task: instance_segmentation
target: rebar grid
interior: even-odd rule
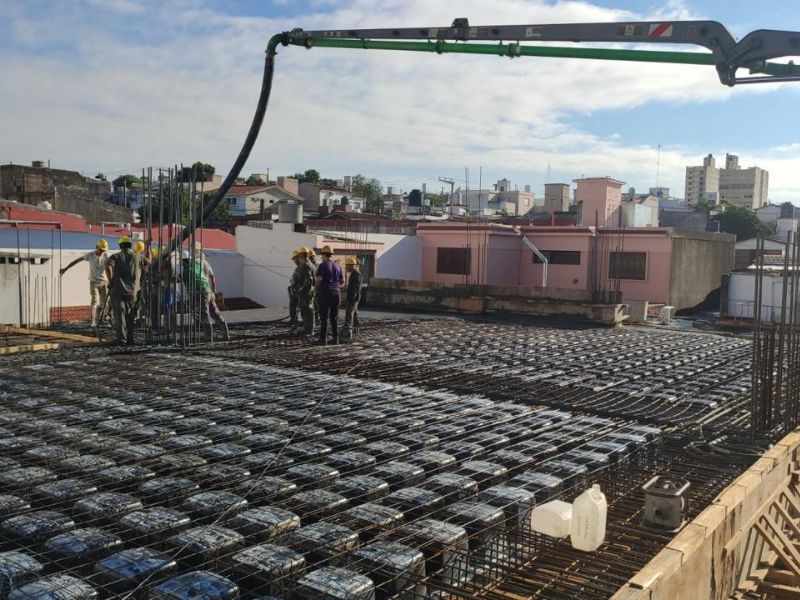
[[[150,351],[123,353],[72,348],[37,366],[16,358],[0,363],[0,454],[6,518],[22,518],[37,534],[27,538],[0,521],[2,549],[20,551],[46,564],[47,573],[71,574],[110,597],[132,597],[193,569],[206,569],[236,584],[245,596],[315,597],[314,569],[344,566],[346,572],[323,571],[323,581],[335,591],[352,584],[351,597],[359,597],[357,572],[369,576],[380,598],[506,598],[513,593],[545,598],[608,596],[660,549],[669,536],[639,530],[642,504],[640,484],[658,470],[693,482],[693,515],[753,457],[726,453],[723,439],[677,438],[619,417],[624,407],[612,397],[562,380],[602,351],[632,355],[681,336],[645,331],[622,336],[603,330],[580,332],[447,322],[417,323],[418,335],[405,323],[371,324],[362,330],[362,345],[317,349],[284,339],[279,326],[250,331],[251,339],[180,354]],[[529,516],[532,506],[555,497],[570,500],[589,483],[599,481],[610,498],[607,542],[594,554],[577,553],[564,540],[548,540],[530,530]],[[459,380],[442,356],[412,378],[402,377],[397,365],[414,366],[405,349],[419,357],[442,328],[451,331],[447,345],[463,355],[463,372],[477,369],[477,362],[497,359],[502,365]],[[130,582],[111,581],[98,565],[124,548],[163,552],[168,570]],[[487,347],[490,340],[520,344],[522,334],[561,355],[560,381],[537,380],[530,369],[512,376],[513,367],[551,369],[555,360],[519,354],[511,366],[503,347]],[[739,343],[712,336],[692,336],[692,342],[661,354],[660,363],[677,362],[675,353],[710,348],[692,363],[735,363]],[[98,528],[95,553],[72,555],[52,539],[91,527]],[[699,422],[730,423],[721,406],[689,411]],[[627,440],[613,460],[597,455],[592,444],[598,440]],[[377,350],[390,336],[397,341],[388,348],[396,364]],[[468,330],[484,348],[457,343]],[[676,398],[671,414],[691,418]],[[281,363],[333,373],[312,372],[263,363]],[[574,401],[579,411],[545,409],[542,404],[567,408]],[[42,509],[58,513],[25,520]],[[467,395],[455,393],[470,385],[480,388]],[[599,399],[597,413],[585,396]],[[563,340],[575,337],[576,350]],[[646,423],[655,412],[649,402]],[[253,567],[253,554],[264,561]]]

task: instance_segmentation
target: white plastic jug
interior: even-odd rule
[[[572,506],[572,513],[570,539],[572,546],[576,549],[589,552],[596,550],[604,541],[606,527],[607,509],[607,504],[605,496],[601,491],[599,485],[595,484],[575,499]]]
[[[531,526],[534,531],[555,538],[563,538],[570,534],[573,507],[570,503],[559,500],[554,500],[533,508],[531,516]]]

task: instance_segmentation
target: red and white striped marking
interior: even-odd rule
[[[651,37],[671,37],[673,30],[673,25],[669,23],[650,24],[648,35]]]

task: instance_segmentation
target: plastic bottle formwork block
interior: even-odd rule
[[[12,589],[20,587],[38,578],[42,572],[43,566],[40,562],[33,557],[18,551],[9,551],[0,553],[0,597],[4,600],[8,597],[9,593]]]
[[[121,463],[127,463],[136,462],[144,465],[166,452],[163,447],[155,444],[122,444],[110,450],[109,454],[115,460]]]
[[[205,487],[226,487],[249,480],[251,476],[251,471],[247,468],[232,464],[219,463],[217,464],[208,464],[197,467],[191,474],[191,477],[202,483]]]
[[[0,518],[10,516],[26,510],[30,509],[30,503],[24,498],[16,495],[8,494],[0,494]]]
[[[213,444],[213,440],[208,436],[197,434],[185,434],[183,435],[177,435],[163,441],[160,445],[169,451],[177,451],[196,450]]]
[[[240,597],[238,585],[224,576],[208,571],[193,571],[169,579],[157,585],[150,593],[150,600],[197,600],[201,598],[205,600],[236,600]]]
[[[372,580],[367,577],[352,570],[336,567],[325,567],[306,574],[300,579],[291,596],[291,600],[375,600],[375,592]]]
[[[352,450],[344,450],[330,454],[324,458],[325,463],[337,469],[340,473],[353,475],[366,473],[372,469],[376,464],[376,459],[373,455],[363,452]]]
[[[129,490],[150,479],[155,478],[155,472],[141,465],[123,465],[101,470],[96,473],[95,476],[102,487],[107,489],[122,490]]]
[[[31,545],[42,541],[57,534],[66,532],[74,528],[75,524],[72,518],[66,514],[50,510],[39,510],[20,514],[6,519],[0,523],[0,531],[7,542],[23,545]]]
[[[310,564],[320,561],[325,561],[332,566],[344,564],[346,557],[358,548],[359,538],[357,533],[346,527],[332,523],[321,521],[316,523],[301,527],[290,534],[287,541],[287,545],[304,554]]]
[[[439,473],[430,477],[418,486],[431,491],[443,496],[446,503],[462,500],[475,494],[478,492],[478,483],[473,479],[465,475],[454,473]]]
[[[200,492],[187,497],[181,506],[181,510],[191,515],[194,520],[200,523],[209,523],[215,521],[228,519],[248,507],[248,501],[240,495],[225,491],[217,490],[218,491]]]
[[[374,456],[378,462],[383,462],[395,459],[401,459],[410,453],[410,448],[407,446],[398,442],[386,441],[375,441],[369,443],[364,447],[365,451]]]
[[[326,431],[323,427],[306,422],[305,424],[290,427],[287,431],[287,435],[292,438],[294,442],[311,441],[319,441],[325,436]]]
[[[425,450],[437,450],[441,444],[442,440],[436,435],[420,431],[416,431],[399,435],[393,439],[398,442],[408,446],[412,451]]]
[[[141,501],[133,495],[115,492],[100,492],[76,501],[72,508],[81,521],[91,524],[104,523],[108,524],[117,522],[121,517],[129,512],[143,508]]]
[[[425,516],[438,509],[444,504],[444,497],[438,493],[418,487],[406,487],[392,492],[381,501],[382,504],[395,508],[405,513],[408,518],[416,518]]]
[[[307,486],[317,488],[326,488],[339,478],[340,474],[338,470],[328,465],[312,463],[294,465],[286,470],[286,478],[292,481],[301,487]]]
[[[357,433],[343,432],[339,432],[335,433],[329,433],[321,439],[322,443],[336,450],[340,450],[355,449],[364,447],[367,443],[367,438]]]
[[[387,440],[393,440],[408,445],[404,441],[397,438],[399,432],[397,428],[388,425],[377,423],[370,424],[362,421],[357,428],[357,432],[367,438],[368,442]]]
[[[242,550],[226,558],[225,562],[234,573],[232,577],[236,579],[243,590],[261,594],[283,594],[292,589],[298,578],[304,574],[306,565],[305,556],[287,547],[274,544],[262,543]]]
[[[225,424],[219,423],[205,429],[204,434],[212,439],[215,443],[240,441],[247,437],[253,433],[252,429],[243,425],[233,424]]]
[[[51,560],[56,561],[60,566],[85,567],[89,561],[96,560],[120,549],[122,541],[118,536],[108,531],[94,527],[87,527],[74,530],[54,536],[47,540],[44,545],[45,551]]]
[[[404,459],[404,461],[422,467],[428,477],[444,471],[453,470],[456,466],[456,457],[445,452],[429,450],[421,450],[413,453]]]
[[[339,479],[332,485],[332,490],[346,497],[352,503],[367,502],[379,499],[385,496],[389,493],[389,485],[386,481],[370,475],[350,475]]]
[[[10,593],[9,600],[41,600],[47,598],[62,600],[95,600],[99,597],[97,591],[88,583],[74,576],[61,574],[56,574],[21,586]]]
[[[406,545],[419,550],[425,555],[427,574],[431,578],[432,583],[446,586],[457,587],[466,581],[469,571],[467,560],[468,554],[467,532],[463,527],[450,523],[428,518],[413,521],[392,533],[392,538]]]
[[[187,529],[191,523],[190,517],[184,513],[171,508],[163,507],[155,507],[129,513],[119,520],[119,529],[124,538],[160,546],[163,541]]]
[[[154,479],[141,483],[138,487],[138,493],[148,502],[156,504],[161,504],[169,506],[176,506],[185,500],[185,498],[199,491],[200,487],[198,483],[190,479],[182,477],[174,477],[168,476]]]
[[[198,566],[217,561],[220,557],[243,548],[245,544],[244,537],[236,531],[216,525],[207,525],[191,528],[167,540],[172,553],[179,551],[178,559],[187,564]]]
[[[487,450],[481,445],[477,443],[458,440],[453,441],[448,441],[441,444],[440,449],[445,452],[455,456],[458,461],[462,461],[478,459],[487,454]]]
[[[416,485],[424,481],[425,475],[424,469],[416,465],[401,461],[390,461],[390,462],[379,464],[372,470],[372,475],[388,482],[391,490],[395,490]]]
[[[259,542],[265,542],[278,543],[284,540],[291,532],[300,527],[301,521],[298,515],[288,510],[273,506],[265,506],[247,509],[231,518],[226,525],[243,535],[248,540],[253,540]]]
[[[277,502],[290,496],[298,490],[297,484],[282,477],[267,475],[260,475],[250,481],[246,481],[235,488],[235,491],[255,503],[270,503]]]
[[[45,466],[61,460],[79,455],[79,453],[76,449],[56,444],[49,444],[43,446],[35,447],[25,451],[22,457],[28,461]]]
[[[298,493],[290,497],[284,501],[285,506],[300,516],[303,523],[312,523],[335,514],[345,509],[348,505],[347,497],[326,489],[309,489]]]
[[[57,476],[55,472],[49,469],[41,467],[23,467],[0,472],[0,489],[5,493],[9,493],[14,495],[27,496],[35,486],[48,482],[56,480]]]
[[[404,513],[399,509],[371,502],[367,502],[348,509],[330,518],[329,521],[342,525],[358,533],[362,541],[368,541],[379,535],[386,533],[402,525],[404,521]]]
[[[266,432],[253,434],[242,439],[240,443],[248,447],[254,452],[268,450],[277,452],[288,446],[291,441],[289,437],[283,432]]]
[[[473,479],[477,482],[479,489],[486,489],[498,484],[505,480],[508,474],[508,469],[500,464],[488,461],[480,460],[464,461],[459,467],[458,472]]]
[[[325,460],[332,451],[331,447],[321,442],[309,441],[300,442],[296,441],[283,449],[283,453],[299,462],[309,461],[315,459],[321,461]]]
[[[446,505],[442,511],[441,516],[442,520],[461,526],[467,531],[470,554],[469,563],[474,570],[474,575],[486,574],[495,568],[505,560],[509,552],[507,539],[504,528],[505,516],[501,508],[495,507],[488,504],[472,501],[465,501]]]
[[[364,574],[372,580],[375,586],[376,600],[417,600],[427,597],[427,590],[424,581],[426,571],[424,554],[418,550],[392,541],[378,540],[358,549],[353,556],[349,568]]]
[[[552,497],[564,488],[564,482],[561,478],[551,474],[530,470],[522,473],[511,479],[507,484],[511,486],[525,489],[533,493],[537,503],[544,502]]]
[[[170,453],[164,454],[155,459],[153,465],[154,469],[164,475],[176,475],[183,476],[188,472],[199,467],[207,464],[207,461],[199,455],[189,452],[182,452],[180,453]]]
[[[177,568],[177,563],[173,558],[163,552],[141,547],[116,552],[96,562],[94,569],[96,581],[107,591],[118,594],[134,593],[133,598],[146,599],[149,589],[157,585],[159,581],[174,573]]]
[[[478,500],[502,509],[506,520],[506,533],[511,551],[511,555],[517,559],[522,560],[529,558],[536,550],[530,526],[530,514],[536,504],[535,494],[525,489],[504,485],[498,485],[482,491],[478,494]]]
[[[584,487],[585,482],[588,475],[588,468],[584,466],[571,461],[557,459],[547,461],[537,465],[536,470],[539,472],[550,474],[562,479],[564,488],[567,489],[575,487]]]

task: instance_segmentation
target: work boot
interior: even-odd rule
[[[223,322],[222,325],[223,335],[223,339],[226,341],[230,341],[230,335],[228,326],[227,322]]]
[[[203,337],[203,341],[212,342],[213,342],[213,326],[209,324],[203,326],[204,335]]]

